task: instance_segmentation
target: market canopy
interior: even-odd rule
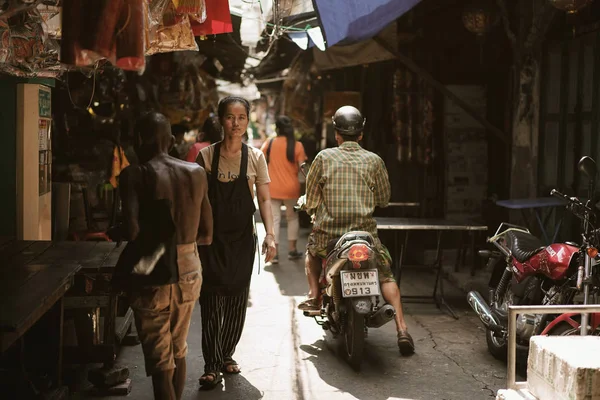
[[[373,37],[391,23],[414,7],[421,0],[312,0],[319,19],[322,33],[328,48],[337,44],[345,44],[356,43]]]

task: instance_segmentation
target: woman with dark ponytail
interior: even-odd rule
[[[273,215],[273,221],[277,254],[271,262],[276,265],[279,260],[278,256],[281,215],[281,206],[286,205],[288,248],[288,258],[293,260],[301,258],[304,254],[297,250],[296,246],[298,237],[299,225],[298,217],[293,208],[300,195],[300,183],[298,179],[299,167],[307,158],[302,144],[295,140],[293,123],[289,117],[282,115],[276,119],[276,130],[277,136],[266,141],[261,149],[265,155],[271,180],[270,186]]]

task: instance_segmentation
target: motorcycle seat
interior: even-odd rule
[[[511,250],[512,254],[517,261],[521,263],[526,261],[545,248],[545,246],[543,242],[535,236],[525,232],[513,231],[509,231],[506,235],[506,241],[507,247]]]

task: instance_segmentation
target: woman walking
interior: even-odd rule
[[[297,251],[297,243],[299,228],[298,214],[294,211],[294,207],[300,195],[300,183],[298,179],[299,167],[307,158],[302,143],[295,141],[294,130],[290,117],[281,115],[276,120],[276,129],[277,137],[269,140],[264,143],[261,149],[265,155],[268,165],[268,170],[271,181],[270,188],[276,248],[277,252],[271,263],[278,264],[279,244],[281,216],[281,206],[285,204],[286,210],[288,249],[288,259],[300,259],[304,253]]]
[[[205,362],[204,373],[198,381],[204,389],[213,389],[222,379],[221,372],[236,374],[242,372],[233,357],[235,349],[240,339],[244,325],[257,239],[253,221],[255,209],[253,200],[255,186],[260,211],[267,235],[261,248],[267,262],[276,255],[267,167],[263,154],[258,150],[241,142],[248,125],[250,105],[245,99],[238,97],[226,97],[219,102],[218,114],[224,133],[223,141],[202,149],[197,158],[197,162],[204,167],[209,175],[209,197],[213,211],[213,241],[211,245],[199,247],[204,282],[200,300],[202,320],[202,349]]]

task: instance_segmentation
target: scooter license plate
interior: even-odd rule
[[[377,269],[360,269],[362,270],[350,271],[352,270],[344,271],[340,271],[342,294],[343,297],[355,297],[379,295],[380,294],[378,274]]]

